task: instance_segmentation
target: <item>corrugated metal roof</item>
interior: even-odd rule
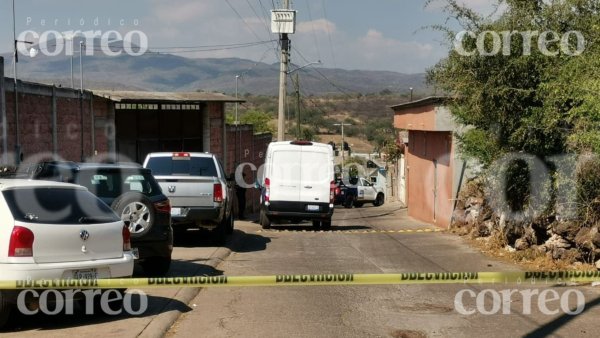
[[[429,97],[419,100],[407,102],[400,104],[392,106],[390,107],[395,110],[403,109],[407,108],[420,107],[428,105],[433,105],[443,103],[449,99],[448,97],[438,96],[431,96],[433,97]]]
[[[226,95],[219,93],[193,92],[159,92],[137,91],[119,91],[97,90],[92,90],[93,94],[98,96],[107,98],[117,102],[139,101],[152,102],[187,102],[191,103],[198,102],[245,102],[245,100]]]

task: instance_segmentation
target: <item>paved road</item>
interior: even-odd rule
[[[455,310],[454,299],[457,292],[466,289],[479,293],[485,289],[502,290],[507,289],[544,291],[532,285],[450,285],[442,286],[413,285],[409,286],[338,286],[234,288],[201,290],[186,288],[148,289],[150,309],[140,316],[86,316],[82,314],[51,316],[16,316],[10,326],[0,336],[67,337],[99,336],[108,337],[138,337],[161,336],[170,328],[167,337],[203,337],[262,336],[322,337],[339,336],[362,337],[379,336],[404,337],[467,336],[474,337],[535,336],[554,335],[566,337],[579,336],[595,336],[600,310],[594,306],[600,303],[599,290],[591,287],[570,287],[554,288],[561,296],[570,290],[582,291],[586,301],[584,314],[577,316],[566,315],[562,312],[552,315],[543,315],[537,308],[537,297],[532,300],[533,314],[523,315],[524,299],[515,294],[506,306],[511,315],[461,315]],[[434,227],[420,224],[408,218],[398,205],[388,204],[378,208],[368,205],[359,209],[336,209],[333,232],[314,232],[310,226],[280,226],[276,230],[262,231],[257,224],[250,222],[236,222],[237,229],[227,248],[213,248],[209,242],[197,242],[192,233],[177,242],[171,275],[253,275],[339,273],[385,273],[463,271],[513,271],[515,267],[485,257],[469,247],[458,237],[441,232],[424,232]],[[488,292],[484,298],[488,310],[492,308],[492,295]],[[466,299],[465,306],[469,309],[475,308],[475,299]],[[557,300],[548,307],[554,309],[560,307]],[[572,296],[568,305],[573,309],[576,305]]]
[[[593,307],[598,301],[598,290],[590,287],[579,287],[588,303],[584,315],[574,316],[561,314],[545,315],[537,311],[537,298],[533,298],[532,315],[523,314],[523,298],[513,294],[511,302],[506,304],[511,315],[461,315],[455,310],[454,299],[459,290],[470,289],[477,293],[485,289],[513,289],[522,290],[538,288],[530,285],[498,285],[494,286],[474,285],[412,285],[408,286],[351,286],[269,287],[214,289],[203,290],[192,302],[193,310],[184,314],[168,333],[169,337],[185,337],[198,335],[210,337],[278,337],[282,336],[303,337],[328,337],[337,336],[352,337],[499,336],[586,336],[596,332],[599,309]],[[516,267],[487,258],[465,245],[462,239],[452,235],[438,232],[417,232],[405,231],[432,228],[413,221],[396,205],[386,205],[379,208],[367,206],[360,209],[336,209],[333,232],[313,232],[310,227],[284,226],[276,230],[261,231],[256,224],[244,223],[240,230],[253,236],[247,241],[240,241],[241,246],[218,268],[228,275],[253,275],[339,273],[384,273],[462,271],[514,271]],[[488,292],[485,296],[487,311],[493,310],[492,294]],[[467,309],[475,309],[475,301],[467,299],[464,304]],[[548,304],[550,309],[559,308],[559,300]],[[572,288],[555,288],[560,295]],[[575,308],[575,297],[570,297],[571,310]]]

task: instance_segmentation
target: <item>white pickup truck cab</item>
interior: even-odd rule
[[[271,227],[272,222],[277,223],[286,220],[297,222],[304,220],[312,221],[314,227],[330,228],[334,207],[334,173],[333,152],[330,145],[306,141],[272,142],[268,147],[264,168],[259,184],[262,188],[261,197],[260,222],[263,228]]]

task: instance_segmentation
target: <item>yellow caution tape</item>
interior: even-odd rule
[[[394,233],[427,233],[444,232],[447,230],[441,229],[435,229],[427,228],[425,229],[411,229],[389,230],[334,230],[324,231],[322,230],[318,231],[296,230],[297,231],[287,229],[283,230],[272,229],[266,230],[257,230],[256,233],[278,233],[282,232],[303,233],[327,233],[350,234],[371,234]]]
[[[312,274],[290,275],[252,276],[203,276],[181,277],[105,279],[89,280],[32,280],[0,281],[0,289],[96,289],[133,288],[148,287],[152,288],[185,287],[237,287],[260,286],[306,286],[329,285],[396,285],[419,284],[507,284],[511,283],[546,284],[559,284],[575,282],[579,283],[600,281],[600,271],[563,271],[561,272],[445,272],[423,273],[377,274]]]

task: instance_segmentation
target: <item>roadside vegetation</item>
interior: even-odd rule
[[[585,38],[584,51],[579,55],[568,55],[558,44],[564,41],[571,52],[579,48],[574,34],[565,40],[555,39],[548,44],[551,56],[540,50],[537,37],[531,42],[529,55],[525,55],[526,40],[522,34],[514,34],[508,45],[494,55],[462,55],[454,49],[428,73],[428,82],[451,96],[449,104],[456,121],[469,128],[457,135],[465,158],[474,159],[483,165],[483,174],[471,182],[462,194],[454,216],[453,226],[464,228],[475,237],[485,237],[503,249],[522,251],[521,257],[529,257],[534,261],[541,256],[556,261],[595,263],[600,269],[600,173],[600,159],[600,41],[600,3],[595,0],[531,1],[508,0],[497,2],[506,8],[494,16],[485,18],[452,0],[447,0],[446,12],[465,30],[474,33],[463,38],[463,45],[468,51],[477,50],[477,37],[487,31],[500,32],[551,32],[557,36],[569,36],[568,32],[579,32]],[[445,35],[450,46],[454,43],[457,31],[445,26],[436,26]],[[488,51],[493,50],[493,37],[488,33],[484,46]]]
[[[369,142],[372,146],[371,151],[380,152],[389,144],[394,144],[397,133],[393,127],[393,110],[389,107],[408,101],[408,95],[393,92],[389,90],[384,90],[378,93],[364,94],[359,93],[317,96],[302,96],[299,105],[295,96],[289,96],[286,116],[288,133],[297,138],[321,141],[329,135],[337,135],[341,133],[340,127],[334,124],[344,122],[352,125],[346,126],[344,132],[346,137],[355,137]],[[271,96],[244,94],[245,103],[238,105],[239,118],[241,123],[255,123],[255,132],[275,132],[278,106],[278,97]],[[228,123],[234,123],[234,106],[229,104],[227,114]],[[298,135],[298,106],[300,110],[300,135]],[[426,95],[425,92],[418,95]],[[415,99],[421,97],[415,95]]]

